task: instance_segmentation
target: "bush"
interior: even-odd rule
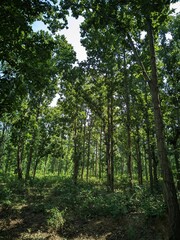
[[[59,209],[55,207],[53,208],[48,211],[48,215],[49,215],[47,219],[47,223],[49,228],[53,230],[59,230],[63,228],[65,221],[64,214],[65,216],[65,210],[61,211],[59,211]]]
[[[164,215],[166,212],[166,208],[162,195],[150,195],[150,196],[143,200],[141,204],[141,207],[146,216],[150,217],[154,217],[158,216],[159,217],[164,216]]]

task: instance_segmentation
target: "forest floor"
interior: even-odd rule
[[[54,240],[130,240],[166,240],[168,227],[167,220],[164,214],[155,215],[154,211],[158,213],[159,209],[152,210],[146,206],[146,211],[140,211],[137,205],[133,206],[136,202],[129,204],[128,197],[125,201],[124,195],[113,194],[105,195],[105,192],[99,189],[94,190],[94,186],[85,184],[80,187],[73,187],[70,182],[57,183],[41,182],[31,185],[22,185],[14,181],[10,183],[1,183],[0,210],[0,240],[41,240],[45,239]],[[152,208],[157,206],[149,198],[148,202],[151,202]],[[142,202],[138,200],[138,205]],[[147,212],[152,213],[147,215]],[[120,208],[118,204],[122,206]]]

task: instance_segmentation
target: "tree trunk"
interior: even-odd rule
[[[158,161],[156,157],[155,151],[155,147],[152,143],[151,147],[151,151],[153,163],[153,177],[154,187],[157,191],[158,187],[158,176],[157,171]]]
[[[96,141],[96,145],[95,148],[96,146],[95,152],[96,150],[95,155],[95,177],[99,176],[98,175],[98,141]]]
[[[102,128],[101,126],[100,132],[99,147],[99,179],[103,178],[102,177],[103,168],[102,155]]]
[[[111,92],[110,95],[108,98],[107,115],[107,130],[105,126],[105,137],[106,151],[106,155],[107,173],[107,187],[108,191],[114,191],[114,148],[113,131],[113,97]]]
[[[0,140],[0,166],[2,166],[2,158],[4,154],[4,144],[5,132],[7,128],[6,124],[3,124],[2,135],[1,133]]]
[[[148,101],[147,90],[146,81],[145,84],[145,100],[146,104],[145,111],[145,123],[146,127],[145,127],[147,142],[147,146],[148,162],[149,177],[150,183],[150,188],[152,194],[153,192],[153,188],[154,184],[153,183],[153,174],[152,157],[151,149],[150,132],[150,124],[148,110],[148,104],[149,106]]]
[[[126,60],[125,49],[124,52],[124,85],[125,95],[126,113],[126,119],[127,137],[127,169],[129,180],[129,184],[131,188],[132,186],[132,162],[131,145],[131,123],[130,106],[130,91],[129,80],[127,76],[127,67]]]
[[[152,27],[152,23],[150,18],[147,18],[147,25],[148,29],[147,32],[149,40],[150,53],[151,61],[151,66],[152,76],[151,81],[149,81],[150,90],[152,98],[152,101],[154,109],[154,116],[156,131],[157,144],[162,173],[163,180],[164,184],[164,195],[165,201],[168,207],[168,212],[170,228],[170,238],[168,239],[174,240],[178,240],[180,235],[180,212],[177,198],[175,186],[172,173],[167,155],[167,151],[165,141],[164,129],[163,124],[163,118],[161,110],[159,95],[158,83],[157,76],[157,72],[155,52],[154,45],[154,36]]]
[[[81,179],[83,179],[84,175],[85,162],[86,148],[85,150],[86,146],[86,120],[85,118],[83,129],[83,152],[82,156],[81,171]]]
[[[18,178],[20,181],[23,177],[22,168],[22,159],[23,145],[21,142],[19,142],[17,148],[17,170]]]
[[[35,162],[34,168],[33,171],[33,179],[35,179],[37,169],[38,163],[39,165],[40,158],[37,158]]]
[[[81,147],[82,147],[80,143],[81,143],[81,141],[80,137],[81,137],[82,125],[80,128],[78,125],[78,119],[75,119],[74,128],[74,151],[73,160],[74,164],[73,175],[73,179],[75,186],[77,183],[79,171],[79,165],[81,158]]]
[[[142,185],[143,184],[142,169],[142,164],[141,155],[140,144],[140,140],[139,129],[137,125],[136,130],[136,134],[137,138],[136,143],[136,149],[137,161],[138,177],[138,181],[139,185]]]
[[[91,139],[91,119],[88,121],[90,121],[88,125],[88,147],[87,158],[86,173],[86,181],[90,180],[89,179],[89,169],[90,161],[91,143],[90,145]]]
[[[33,153],[34,149],[35,133],[34,131],[32,139],[30,143],[30,148],[29,153],[28,160],[26,168],[26,171],[25,180],[28,180],[30,176],[30,171],[32,160]]]

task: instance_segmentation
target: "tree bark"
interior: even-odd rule
[[[23,177],[22,168],[22,159],[23,145],[21,142],[19,142],[17,148],[17,170],[18,178],[20,181]]]
[[[152,194],[153,192],[153,185],[154,187],[153,178],[153,172],[152,155],[151,149],[150,132],[150,124],[148,110],[148,103],[147,88],[147,84],[145,81],[145,100],[146,104],[145,111],[145,123],[146,127],[145,127],[147,142],[147,146],[148,162],[149,177],[150,183],[150,188]]]
[[[154,187],[157,191],[158,187],[158,174],[157,173],[158,161],[156,157],[155,151],[155,147],[152,143],[151,147],[151,151],[153,163],[153,177]]]
[[[112,92],[111,90],[108,97],[107,110],[107,122],[106,127],[104,127],[105,136],[106,154],[107,173],[107,190],[113,192],[114,190],[114,149],[113,130],[113,99]]]
[[[142,161],[141,157],[140,142],[140,138],[139,129],[137,125],[136,127],[136,134],[137,138],[136,143],[136,151],[137,161],[138,177],[138,181],[139,185],[142,185],[143,184],[142,169]]]
[[[90,158],[91,146],[90,141],[91,143],[91,128],[92,122],[91,124],[91,119],[89,119],[90,123],[89,121],[88,128],[88,149],[87,158],[86,173],[86,181],[90,180],[89,179],[89,172]]]
[[[129,80],[127,76],[127,69],[126,56],[125,51],[124,49],[124,54],[123,58],[124,64],[124,86],[125,96],[126,114],[126,119],[127,137],[127,169],[129,180],[129,186],[132,187],[132,161],[131,144],[131,121],[130,104],[130,87]]]

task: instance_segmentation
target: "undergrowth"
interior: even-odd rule
[[[1,190],[0,195],[0,202],[3,207],[14,206],[17,204],[26,204],[32,208],[34,212],[43,212],[47,218],[47,226],[53,229],[62,228],[66,221],[76,218],[86,219],[101,216],[108,216],[116,218],[129,213],[142,213],[148,217],[163,216],[166,212],[166,208],[163,199],[162,194],[157,193],[153,195],[149,193],[149,188],[145,187],[135,186],[130,190],[121,189],[120,187],[116,189],[114,193],[107,192],[105,186],[92,181],[88,182],[80,181],[78,185],[74,185],[70,178],[51,177],[41,178],[24,182],[12,177],[8,179],[0,179]]]

